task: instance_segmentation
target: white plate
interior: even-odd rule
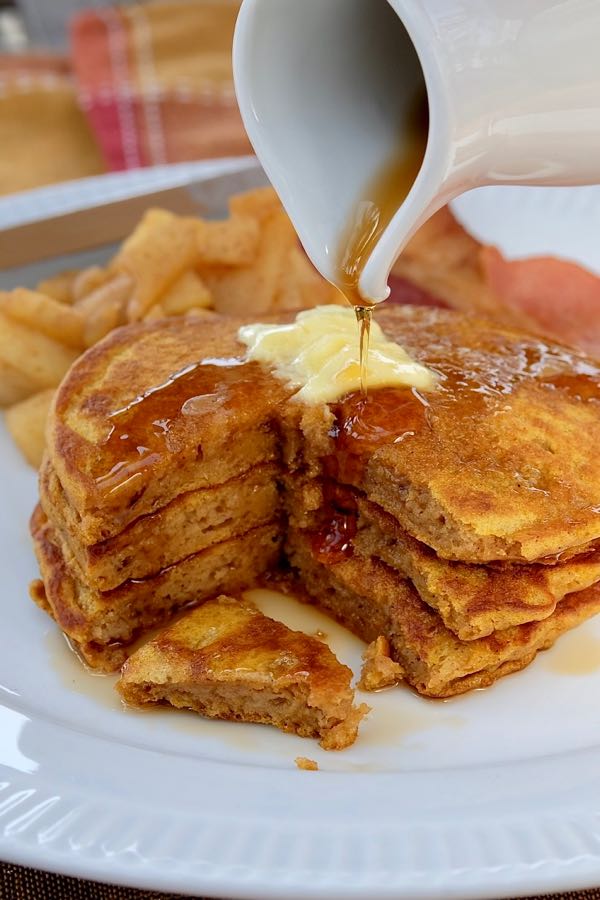
[[[8,860],[86,877],[158,889],[232,898],[380,898],[499,897],[591,886],[600,881],[600,617],[567,636],[523,673],[506,678],[491,689],[445,703],[427,702],[400,688],[371,697],[373,710],[355,747],[341,754],[325,754],[311,742],[261,727],[209,722],[187,714],[168,711],[144,714],[122,711],[111,688],[111,680],[85,674],[68,652],[51,621],[27,599],[26,584],[37,573],[27,534],[27,520],[36,498],[35,479],[1,431],[2,505],[0,516],[0,570],[2,574],[0,648],[0,856]],[[553,250],[577,257],[599,268],[600,248],[590,243],[589,234],[598,234],[597,191],[550,192],[497,189],[467,196],[458,205],[461,216],[508,250]],[[260,602],[288,622],[326,631],[342,659],[357,668],[361,644],[315,613],[272,595]],[[300,754],[318,759],[320,772],[297,771],[293,759]],[[533,244],[542,227],[545,244]]]

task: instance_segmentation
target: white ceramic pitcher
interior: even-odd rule
[[[279,194],[311,259],[324,276],[335,282],[339,243],[361,192],[397,150],[419,84],[425,86],[429,109],[429,128],[424,161],[410,191],[379,240],[363,270],[359,284],[362,295],[377,301],[386,298],[389,270],[409,237],[440,206],[469,188],[490,184],[569,185],[600,182],[600,0],[243,0],[234,40],[234,70],[237,94],[244,122],[260,161]]]

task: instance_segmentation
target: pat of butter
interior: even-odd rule
[[[327,403],[360,389],[359,334],[354,309],[336,306],[322,306],[299,313],[290,324],[253,324],[239,328],[238,339],[248,347],[247,358],[270,366],[276,376],[293,386],[299,388],[295,398],[309,404]],[[368,387],[412,387],[426,391],[435,388],[438,379],[434,373],[411,358],[401,346],[387,339],[376,322],[372,322],[368,360]]]

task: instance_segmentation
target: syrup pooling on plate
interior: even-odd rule
[[[582,676],[598,671],[600,667],[600,639],[595,635],[579,629],[577,631],[563,636],[560,642],[555,645],[544,661],[546,669],[561,675]]]
[[[254,391],[270,377],[258,364],[235,358],[207,359],[190,364],[109,415],[110,431],[101,449],[104,472],[96,480],[99,489],[107,494],[122,488],[133,479],[141,482],[145,473],[156,464],[178,450],[182,443],[186,427],[193,421],[208,415],[228,416]]]

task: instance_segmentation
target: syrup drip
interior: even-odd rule
[[[403,149],[389,161],[366,187],[356,206],[341,244],[338,285],[348,301],[355,307],[359,329],[361,377],[361,392],[366,395],[367,385],[369,336],[372,314],[373,300],[360,294],[359,283],[364,267],[379,239],[408,195],[420,170],[425,153],[428,129],[428,108],[426,96],[419,94],[405,123],[399,145]]]
[[[359,324],[359,352],[360,374],[361,394],[366,397],[368,385],[368,360],[371,326],[373,311],[371,307],[361,306],[355,306],[356,317]]]
[[[324,562],[331,563],[341,562],[353,554],[353,547],[352,542],[357,530],[357,508],[356,501],[350,490],[327,480],[323,488],[323,525],[312,537],[312,549],[316,556]]]
[[[426,422],[427,402],[414,388],[380,388],[366,395],[359,393],[349,394],[335,409],[336,420],[330,434],[335,443],[335,454],[326,461],[325,468],[332,476],[348,483],[355,483],[361,480],[366,462],[372,453],[382,446],[399,443],[419,432]]]
[[[353,554],[352,541],[356,534],[356,515],[339,511],[334,511],[324,527],[315,534],[312,539],[312,549],[316,556],[322,560],[326,559],[330,563],[339,562]]]

